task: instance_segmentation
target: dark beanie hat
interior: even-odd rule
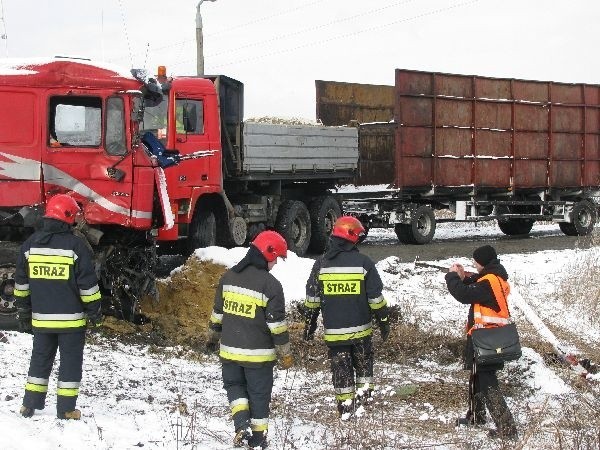
[[[478,247],[478,248],[474,250],[473,254],[473,258],[475,261],[483,266],[485,266],[495,259],[497,259],[497,255],[496,251],[493,247],[489,245]]]

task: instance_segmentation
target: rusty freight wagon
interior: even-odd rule
[[[359,127],[360,161],[356,184],[370,186],[370,192],[344,194],[344,209],[371,226],[394,227],[399,240],[404,243],[425,244],[433,238],[436,225],[434,210],[450,209],[455,217],[445,220],[468,221],[497,220],[501,231],[509,235],[528,234],[536,220],[555,221],[566,235],[585,235],[591,233],[596,221],[600,187],[600,86],[459,75],[396,69],[394,86],[387,86],[321,81],[316,82],[317,116],[326,125],[354,124]]]

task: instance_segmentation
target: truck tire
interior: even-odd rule
[[[559,227],[564,234],[570,236],[584,236],[589,234],[592,232],[597,220],[597,213],[595,205],[592,202],[585,200],[575,203],[571,214],[572,222],[563,222],[559,223]]]
[[[429,243],[432,240],[435,233],[436,223],[434,212],[429,206],[420,206],[413,213],[410,224],[396,224],[395,231],[400,242],[407,244],[413,244],[420,245]]]
[[[18,330],[17,309],[15,304],[14,289],[14,280],[15,264],[0,264],[0,330]]]
[[[192,220],[190,224],[189,234],[187,240],[187,250],[189,254],[193,253],[195,249],[205,247],[216,245],[216,219],[213,211],[204,209],[196,209]]]
[[[278,212],[275,227],[276,231],[282,235],[288,244],[288,249],[300,256],[304,256],[308,248],[311,237],[311,222],[309,212],[306,206],[303,202],[299,201],[288,200],[283,202],[280,206]]]
[[[525,235],[529,234],[535,221],[531,219],[519,218],[510,218],[508,219],[498,219],[497,222],[500,229],[503,233],[510,236],[517,235]]]
[[[311,236],[310,247],[313,252],[318,253],[323,253],[326,247],[335,222],[341,215],[341,207],[334,197],[330,196],[323,196],[315,199],[310,203],[309,210],[311,221]]]

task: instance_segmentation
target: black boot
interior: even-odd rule
[[[268,445],[267,441],[266,432],[260,431],[252,431],[252,435],[248,441],[248,448],[254,450],[261,450],[266,449]]]
[[[237,430],[236,429],[236,433],[234,437],[233,442],[234,447],[245,447],[251,437],[251,432],[249,428],[241,428]]]
[[[338,413],[342,419],[343,420],[349,419],[349,415],[350,415],[354,412],[355,408],[354,398],[351,401],[347,400],[338,400],[337,403],[337,407]]]
[[[456,419],[455,426],[471,426],[484,425],[486,422],[485,415],[485,411],[483,414],[479,412],[474,414],[469,410],[464,417],[460,417]]]
[[[33,416],[34,414],[34,410],[35,409],[24,406],[21,406],[20,411],[21,416],[27,418],[29,418]]]
[[[488,432],[489,437],[494,438],[505,440],[518,440],[518,433],[516,427],[511,426],[500,429],[493,429]]]

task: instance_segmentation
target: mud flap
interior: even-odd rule
[[[155,180],[162,211],[164,219],[164,229],[167,230],[171,229],[174,225],[175,218],[173,213],[171,209],[170,201],[167,189],[166,179],[164,171],[162,167],[157,167],[154,169],[155,173]]]

